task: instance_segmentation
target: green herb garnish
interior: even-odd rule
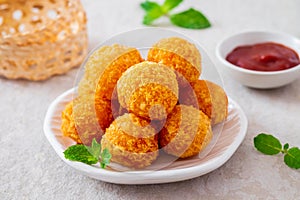
[[[147,2],[141,3],[141,7],[146,11],[146,15],[144,17],[143,22],[145,25],[149,25],[156,19],[161,17],[164,13],[160,5],[155,2],[145,1]]]
[[[191,8],[185,11],[179,13],[173,14],[170,15],[169,12],[180,4],[183,0],[165,0],[165,2],[161,5],[155,2],[146,0],[145,2],[141,3],[141,7],[145,10],[146,13],[143,20],[143,24],[147,25],[151,25],[153,21],[163,16],[165,16],[169,17],[171,21],[174,25],[179,26],[184,28],[195,29],[201,29],[210,27],[211,25],[209,21],[201,12],[196,10],[193,8]]]
[[[170,19],[172,23],[176,25],[184,28],[199,29],[207,28],[211,26],[210,23],[206,17],[200,12],[192,8],[189,9],[189,10],[176,14],[170,16]]]
[[[66,159],[73,161],[76,161],[91,165],[96,163],[99,162],[101,167],[104,168],[110,163],[111,155],[106,147],[101,153],[101,144],[96,141],[97,140],[93,138],[91,146],[82,145],[82,144],[73,145],[69,147],[64,151],[64,155]]]
[[[254,145],[256,149],[264,154],[269,155],[275,155],[279,153],[285,154],[284,155],[284,160],[285,164],[289,166],[290,168],[299,169],[300,167],[300,148],[296,147],[289,148],[289,144],[287,143],[282,146],[281,142],[278,139],[271,135],[263,133],[261,133],[254,138]]]
[[[101,156],[101,160],[100,164],[102,168],[105,168],[110,162],[111,157],[112,157],[108,149],[106,148],[102,151]]]

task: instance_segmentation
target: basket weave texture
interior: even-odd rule
[[[80,65],[87,53],[87,44],[86,15],[82,6],[79,0],[0,0],[0,75],[10,79],[18,79],[20,78],[37,81],[46,79],[54,75],[65,73],[72,68]]]

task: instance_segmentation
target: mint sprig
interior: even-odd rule
[[[185,28],[194,29],[201,29],[210,27],[211,25],[208,19],[199,11],[192,8],[182,12],[174,14],[169,14],[169,12],[179,5],[183,0],[165,0],[163,4],[161,6],[157,3],[152,1],[146,0],[146,1],[140,4],[142,8],[143,9],[144,9],[146,13],[144,16],[143,20],[143,24],[147,25],[151,25],[153,21],[163,16],[167,16],[174,25]]]
[[[155,2],[146,1],[146,2],[141,3],[141,7],[146,11],[146,15],[145,15],[143,20],[143,24],[148,25],[150,25],[154,20],[160,18],[163,14],[164,16],[164,11],[162,9],[160,5]]]
[[[104,168],[110,163],[111,155],[106,147],[101,153],[101,144],[96,141],[97,140],[93,138],[91,146],[87,146],[82,144],[73,145],[69,147],[63,152],[66,159],[73,161],[76,161],[84,163],[90,165],[95,164],[99,162],[102,169],[103,168]]]
[[[192,8],[189,9],[189,10],[176,14],[171,15],[170,18],[171,22],[175,25],[185,28],[196,29],[201,29],[210,27],[211,25],[207,18],[199,11],[196,10]]]
[[[290,148],[288,143],[287,143],[282,146],[281,142],[275,137],[269,134],[261,133],[255,137],[254,140],[254,145],[257,150],[264,154],[269,155],[275,155],[279,153],[285,154],[284,155],[284,160],[285,164],[291,168],[298,169],[300,168],[300,150],[298,147],[294,147]]]
[[[176,7],[181,3],[184,1],[182,0],[165,0],[165,1],[162,6],[161,5],[163,11],[166,13],[167,13],[171,10]]]

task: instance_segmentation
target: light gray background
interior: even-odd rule
[[[13,81],[0,78],[0,199],[159,199],[296,199],[300,199],[300,171],[290,169],[283,162],[283,156],[266,156],[259,153],[253,148],[253,137],[260,132],[269,132],[274,134],[284,142],[289,142],[291,146],[300,146],[300,79],[285,87],[271,90],[254,90],[242,86],[220,71],[224,81],[224,86],[229,96],[239,103],[244,110],[249,120],[249,128],[245,139],[237,151],[230,160],[218,169],[206,175],[191,180],[175,183],[156,185],[133,186],[119,185],[106,183],[89,178],[80,174],[65,164],[56,154],[44,136],[42,127],[45,114],[48,106],[59,94],[72,87],[76,74],[77,68],[64,75],[55,77],[43,82]],[[181,32],[202,44],[213,61],[220,67],[215,55],[215,47],[221,39],[237,32],[249,30],[269,30],[282,31],[300,37],[299,21],[300,17],[300,0],[199,0],[186,0],[175,11],[181,11],[192,6],[204,12],[211,21],[213,26],[204,30],[188,30],[174,27],[165,19],[159,20],[156,25]],[[144,13],[139,6],[140,0],[82,0],[88,16],[89,45],[91,49],[101,42],[115,34],[140,27],[144,27],[141,22]]]

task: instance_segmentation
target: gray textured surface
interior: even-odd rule
[[[256,90],[243,87],[222,73],[225,88],[229,96],[239,103],[244,110],[249,120],[249,128],[245,139],[238,150],[228,162],[218,169],[206,175],[190,180],[176,183],[157,185],[131,186],[110,184],[88,178],[78,173],[60,160],[44,136],[42,128],[43,120],[48,106],[59,94],[72,87],[77,71],[76,69],[63,76],[54,77],[47,81],[34,83],[26,81],[12,81],[0,78],[0,199],[159,199],[288,199],[300,199],[300,171],[289,169],[283,162],[283,156],[265,156],[255,151],[252,142],[254,136],[261,131],[273,133],[284,142],[288,142],[293,146],[300,146],[300,79],[288,86],[272,90]],[[163,19],[158,21],[157,25],[173,29],[184,33],[201,43],[218,66],[214,52],[217,42],[231,34],[246,30],[270,30],[283,31],[300,37],[299,21],[300,17],[300,0],[294,0],[285,1],[279,0],[219,0],[199,1],[187,0],[176,10],[182,10],[192,5],[205,13],[212,20],[213,27],[205,30],[185,30],[168,25],[168,21]],[[139,7],[139,1],[130,1],[118,0],[100,1],[82,0],[88,14],[89,24],[90,49],[100,42],[115,34],[142,26],[141,21],[143,14]]]

